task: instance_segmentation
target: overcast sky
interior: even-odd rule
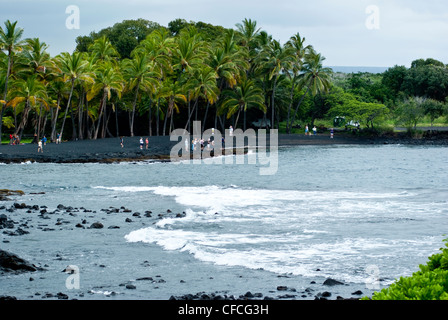
[[[25,29],[24,38],[38,37],[50,46],[49,50],[52,56],[64,51],[72,52],[75,47],[75,38],[80,35],[87,35],[92,31],[97,31],[127,19],[143,18],[166,26],[171,21],[177,18],[182,18],[188,21],[201,21],[229,28],[233,28],[246,17],[256,21],[259,27],[266,31],[283,44],[293,35],[299,32],[315,49],[326,57],[326,66],[371,66],[388,67],[396,65],[410,66],[411,61],[420,58],[435,58],[448,64],[448,1],[442,0],[307,0],[181,0],[0,0],[0,22],[3,28],[5,20],[18,21],[19,26]],[[74,4],[79,10],[79,29],[70,29],[66,26],[67,19],[72,23],[70,13],[66,13],[66,8]]]

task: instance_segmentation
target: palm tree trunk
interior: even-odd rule
[[[138,81],[136,88],[133,104],[132,114],[131,116],[130,131],[131,137],[134,137],[134,122],[135,114],[136,104],[138,96],[139,87],[140,83],[140,81]]]
[[[202,128],[202,132],[206,131],[205,130],[206,121],[209,107],[210,103],[208,100],[207,103],[205,114]]]
[[[107,95],[106,91],[104,91],[102,101],[101,99],[101,104],[100,113],[98,118],[98,122],[97,122],[95,131],[93,139],[96,140],[98,136],[98,132],[100,127],[101,121],[102,116],[104,107],[106,103],[106,99]]]
[[[37,138],[39,141],[40,137],[41,122],[42,108],[42,102],[40,102],[40,107],[38,120],[37,127]]]
[[[166,128],[167,120],[169,116],[168,111],[169,113],[169,105],[168,103],[167,108],[165,114],[164,124],[163,129],[162,135],[165,136],[165,132]]]
[[[297,105],[292,118],[291,117],[289,126],[292,127],[292,125],[296,117],[297,112],[299,107],[303,101],[305,97],[308,93],[310,89],[310,85],[309,87],[308,85],[307,90],[301,98]]]
[[[90,129],[89,124],[89,112],[88,105],[88,101],[86,98],[86,125],[87,139],[91,139],[92,138]]]
[[[31,108],[29,105],[29,101],[27,100],[25,108],[22,115],[22,119],[20,124],[17,128],[15,134],[19,136],[19,140],[21,140],[23,132],[24,127],[27,122],[28,116]]]
[[[152,120],[151,122],[152,114],[152,100],[150,97],[149,110],[149,136],[152,136]]]
[[[58,117],[59,109],[60,99],[60,95],[58,95],[56,110],[55,110],[53,119],[52,120],[51,126],[52,126],[51,136],[51,140],[54,141],[55,141],[56,137],[56,126]]]
[[[160,121],[159,116],[160,118],[159,114],[160,100],[160,99],[159,97],[157,104],[156,115],[156,136],[159,136],[159,119]]]
[[[66,109],[61,129],[61,134],[60,132],[61,139],[62,141],[62,137],[64,129],[66,119],[69,107],[71,103],[72,93],[73,95],[74,84],[75,82],[73,78],[72,80],[72,84]]]
[[[190,123],[191,117],[193,113],[196,108],[198,101],[198,97],[195,101],[195,103],[192,110],[191,109],[191,113],[189,113],[189,115],[186,126],[185,125],[185,130],[187,130],[187,127],[190,128]],[[190,132],[189,130],[188,132]]]
[[[81,91],[80,100],[78,111],[78,135],[79,139],[83,140],[83,111],[84,99],[84,95]]]
[[[294,81],[293,82],[291,86],[290,98],[290,102],[288,108],[287,118],[286,125],[286,133],[289,134],[291,133],[291,128],[289,122],[290,124],[290,115],[292,106],[293,98],[293,93],[295,88]]]
[[[8,59],[7,72],[5,82],[4,98],[3,99],[5,102],[5,103],[1,109],[0,116],[0,143],[1,145],[2,134],[2,130],[3,118],[6,107],[6,100],[7,96],[8,88],[8,82],[11,71],[11,64],[12,60],[11,59],[12,55],[12,51],[10,50],[9,49],[8,55]],[[17,127],[16,118],[15,119],[15,127]],[[15,112],[15,107],[14,109],[14,114]]]
[[[72,140],[76,140],[77,138],[76,128],[75,124],[73,108],[73,104],[72,107],[70,109],[71,116],[72,128]]]
[[[234,130],[237,129],[237,125],[238,123],[239,117],[241,110],[241,108],[239,108],[237,116],[235,121],[234,123],[234,127],[233,125]]]
[[[276,88],[277,76],[274,80],[272,93],[271,100],[271,128],[274,129],[274,124],[275,118],[274,120],[275,112],[275,94]]]

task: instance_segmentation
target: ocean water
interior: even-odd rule
[[[105,230],[91,238],[85,238],[79,230],[49,233],[33,231],[1,245],[12,252],[17,251],[34,262],[46,250],[52,254],[62,251],[67,258],[55,270],[69,264],[107,264],[109,270],[85,275],[84,288],[96,292],[120,291],[119,280],[112,282],[104,280],[109,277],[133,279],[143,274],[139,267],[145,259],[145,253],[152,254],[147,259],[154,267],[153,273],[164,273],[168,279],[194,280],[201,285],[186,288],[168,284],[160,290],[148,289],[143,293],[126,293],[126,298],[168,299],[171,294],[194,293],[194,289],[208,291],[237,288],[243,293],[251,289],[250,279],[244,284],[230,277],[227,272],[243,274],[253,281],[252,287],[263,291],[263,283],[269,283],[264,292],[273,292],[272,280],[281,277],[310,280],[328,277],[369,289],[387,286],[400,276],[407,276],[418,270],[418,265],[426,262],[428,256],[439,251],[448,230],[448,149],[444,147],[383,145],[379,146],[302,146],[278,148],[278,171],[273,175],[260,175],[260,164],[210,164],[137,162],[110,164],[47,164],[29,163],[0,166],[3,188],[24,190],[27,194],[42,192],[46,194],[25,196],[26,203],[45,205],[54,210],[59,203],[96,210],[99,220],[102,208],[123,206],[142,213],[149,209],[156,215],[168,211],[183,213],[181,219],[173,215],[146,223],[124,223],[120,215],[121,230]],[[25,277],[0,279],[6,294],[19,295],[30,289]],[[100,290],[86,284],[104,276]],[[210,273],[209,280],[199,276],[203,266]],[[98,247],[106,248],[107,259]],[[47,283],[47,290],[59,290]],[[44,237],[57,239],[58,245]],[[51,259],[45,258],[50,267]]]

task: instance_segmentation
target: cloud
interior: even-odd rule
[[[283,0],[229,0],[225,1],[209,0],[129,0],[125,1],[111,0],[16,0],[3,3],[0,13],[0,22],[9,19],[13,21],[18,20],[21,27],[25,29],[25,37],[38,37],[50,45],[50,53],[54,55],[64,51],[72,51],[75,47],[75,38],[110,26],[125,19],[143,18],[166,26],[171,21],[177,18],[182,18],[188,21],[201,21],[230,28],[245,18],[257,21],[258,26],[283,43],[298,31],[312,45],[327,58],[327,63],[331,65],[354,65],[375,66],[410,65],[411,61],[420,58],[432,57],[448,63],[448,45],[445,39],[448,32],[448,2],[441,0],[422,1],[410,0],[325,0],[305,1]],[[68,16],[65,12],[67,5],[77,5],[80,10],[80,30],[70,30],[65,27],[65,22]],[[368,5],[377,5],[380,15],[380,30],[368,30],[364,24],[368,16],[365,10]]]

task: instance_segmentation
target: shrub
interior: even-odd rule
[[[444,239],[445,247],[440,249],[441,252],[430,256],[426,265],[419,265],[420,270],[416,272],[410,277],[402,277],[387,288],[385,288],[378,292],[374,293],[371,299],[374,300],[448,300],[448,239]],[[364,297],[363,300],[369,300],[369,297]]]

